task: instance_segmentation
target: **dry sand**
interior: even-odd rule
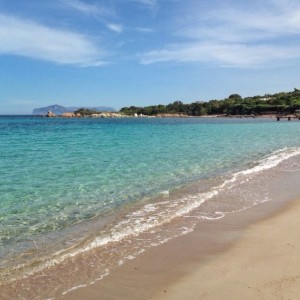
[[[168,287],[166,293],[154,298],[157,299],[170,299],[174,300],[189,299],[294,299],[300,299],[300,201],[296,201],[288,206],[285,210],[268,219],[261,221],[247,228],[244,236],[235,243],[233,247],[218,256],[210,262],[197,267],[195,271]]]

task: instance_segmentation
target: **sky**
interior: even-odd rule
[[[30,114],[33,108],[42,107],[54,104],[83,107],[102,106],[110,106],[116,109],[129,105],[141,106],[170,103],[179,100],[185,103],[215,99],[222,99],[236,92],[243,97],[293,90],[300,87],[300,0],[294,0],[87,0],[0,0],[0,114]]]

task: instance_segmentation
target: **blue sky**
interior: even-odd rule
[[[65,106],[112,106],[118,109],[124,106],[134,105],[141,106],[161,103],[165,104],[178,100],[188,103],[200,100],[221,99],[233,93],[239,93],[244,97],[268,93],[291,90],[296,87],[300,88],[299,76],[300,64],[300,2],[292,0],[254,0],[250,1],[234,0],[53,0],[0,0],[0,114],[31,113],[33,108],[57,104]]]

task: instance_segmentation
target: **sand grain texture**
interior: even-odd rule
[[[233,247],[221,254],[211,261],[199,267],[193,272],[167,288],[165,293],[154,298],[157,300],[164,299],[168,300],[191,299],[244,299],[300,299],[300,201],[296,201],[288,206],[285,210],[268,219],[259,222],[247,228],[244,236],[233,245]]]

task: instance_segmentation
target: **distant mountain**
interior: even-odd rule
[[[50,111],[55,114],[60,115],[66,112],[68,112],[67,108],[59,105],[52,105],[47,107],[37,108],[33,109],[32,115],[45,115]]]
[[[50,111],[55,114],[57,115],[61,115],[66,112],[73,112],[79,109],[80,108],[84,108],[82,107],[65,107],[58,105],[50,105],[50,106],[39,108],[34,108],[32,114],[35,115],[45,115]],[[115,112],[115,109],[111,107],[99,106],[97,107],[84,107],[90,109],[95,110],[100,112],[105,111]]]
[[[95,107],[85,107],[92,110],[94,110],[103,112],[105,111],[109,112],[113,112],[117,111],[112,107],[99,106]],[[76,110],[80,108],[83,108],[81,107],[77,108],[76,109]]]
[[[113,112],[116,111],[113,107],[107,106],[98,106],[94,107],[84,107],[87,108],[92,109],[100,111],[109,111]],[[81,108],[80,106],[79,108]]]

